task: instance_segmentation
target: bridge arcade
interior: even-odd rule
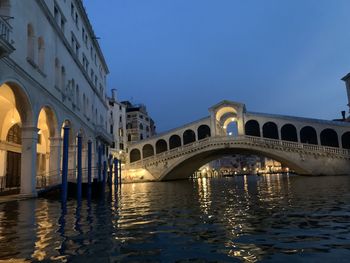
[[[288,116],[248,112],[244,104],[230,101],[223,101],[209,109],[210,116],[164,133],[152,138],[130,145],[129,157],[130,179],[134,180],[141,174],[147,174],[143,178],[159,180],[160,179],[148,174],[147,163],[157,163],[157,160],[161,160],[163,156],[169,155],[176,150],[177,152],[184,151],[187,146],[195,144],[204,146],[209,137],[212,139],[218,138],[236,140],[259,138],[265,143],[268,142],[289,143],[300,149],[315,146],[315,153],[322,151],[340,151],[343,155],[347,155],[350,148],[350,123],[344,122],[313,119]],[[237,129],[235,136],[229,136],[227,131],[228,127],[233,121]],[[350,170],[349,164],[342,170],[337,168],[334,174],[338,174]],[[303,169],[298,170],[304,173],[313,174],[317,170]],[[293,166],[298,166],[303,158],[303,154],[299,153],[300,157]],[[256,149],[251,148],[250,153],[258,153]],[[277,161],[281,161],[278,154],[275,156]]]

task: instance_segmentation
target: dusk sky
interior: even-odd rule
[[[118,88],[118,100],[130,100],[135,103],[142,103],[146,105],[149,113],[156,122],[158,132],[173,128],[208,115],[208,108],[224,99],[245,103],[248,111],[253,111],[328,119],[341,118],[340,110],[347,110],[347,103],[345,85],[340,79],[350,71],[350,1],[345,0],[166,0],[83,0],[96,34],[100,38],[100,43],[111,72],[108,79],[108,88]]]

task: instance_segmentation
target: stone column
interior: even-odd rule
[[[61,149],[62,139],[59,137],[51,137],[50,139],[49,137],[50,143],[50,149],[49,170],[49,184],[51,185],[60,184],[61,182],[60,178],[61,174],[60,172],[61,166]]]
[[[244,125],[244,121],[243,118],[239,118],[238,120],[237,118],[237,126],[238,136],[242,136],[245,135]]]
[[[342,133],[341,135],[340,131],[336,131],[337,133],[338,138],[338,142],[339,148],[343,148],[342,141]]]
[[[37,151],[38,133],[39,129],[36,127],[22,127],[22,144],[21,167],[21,185],[20,194],[28,196],[37,196],[36,187],[36,163]]]
[[[279,127],[278,123],[277,125],[276,123],[277,127],[279,140],[282,140],[281,128],[283,127]]]

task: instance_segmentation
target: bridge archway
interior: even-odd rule
[[[130,152],[130,161],[131,163],[141,160],[141,152],[137,149],[132,149]]]
[[[268,122],[263,125],[263,137],[273,139],[279,139],[278,129],[277,125],[273,122]]]
[[[208,149],[198,152],[192,154],[184,157],[180,159],[175,163],[168,168],[169,169],[164,170],[160,176],[160,180],[166,181],[169,180],[185,179],[192,175],[195,171],[204,165],[214,160],[219,159],[224,156],[238,154],[257,155],[264,156],[270,158],[279,162],[300,174],[309,174],[309,171],[308,171],[289,159],[287,155],[281,154],[275,154],[268,150],[255,149],[242,146],[238,148],[228,148],[221,145],[216,147],[209,150]]]
[[[167,142],[165,140],[161,139],[157,141],[156,144],[156,154],[158,154],[164,152],[168,150]]]
[[[255,120],[250,120],[246,122],[245,127],[245,134],[249,136],[261,137],[260,128],[260,127],[259,123]]]
[[[300,131],[300,139],[301,143],[310,144],[318,145],[317,133],[315,129],[313,127],[309,126],[304,126]]]
[[[236,117],[237,115],[237,111],[234,107],[230,106],[226,106],[221,108],[217,111],[215,116],[217,121],[223,121],[222,118],[225,115],[232,115],[232,117]]]
[[[328,128],[326,129],[324,129],[320,134],[321,145],[326,146],[335,147],[339,147],[339,144],[337,132],[335,130]]]
[[[184,145],[186,145],[196,141],[196,135],[194,131],[190,129],[186,130],[183,134],[183,141]]]
[[[350,132],[345,132],[342,136],[341,141],[342,139],[342,148],[346,149],[350,149]]]
[[[173,149],[180,147],[181,147],[181,137],[177,135],[172,135],[169,139],[169,148],[170,150]]]
[[[201,140],[206,138],[211,137],[211,131],[209,126],[207,125],[202,125],[198,127],[197,132],[198,136],[198,140]]]
[[[281,139],[287,141],[298,142],[297,130],[295,126],[291,124],[285,124],[281,129]]]
[[[153,156],[154,154],[154,149],[152,145],[151,144],[148,144],[144,145],[144,146],[142,150],[142,156],[143,158],[147,158]]]

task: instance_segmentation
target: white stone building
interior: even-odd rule
[[[115,157],[119,159],[124,159],[127,147],[126,119],[126,106],[118,101],[117,96],[117,92],[114,88],[112,91],[112,97],[108,99],[109,101],[109,131],[113,138],[113,142],[110,149],[110,153]]]
[[[62,127],[67,124],[70,128],[70,138],[69,163],[70,175],[74,176],[76,165],[75,157],[76,147],[75,138],[79,132],[83,137],[83,166],[86,165],[86,147],[88,139],[93,142],[93,154],[99,146],[104,146],[112,142],[112,138],[107,131],[107,118],[108,106],[105,93],[108,68],[81,0],[0,0],[0,51],[1,55],[0,64],[0,188],[4,189],[11,187],[19,187],[22,194],[35,195],[36,191],[37,178],[59,179],[61,166],[61,148]],[[96,157],[93,162],[94,167],[96,163]]]

